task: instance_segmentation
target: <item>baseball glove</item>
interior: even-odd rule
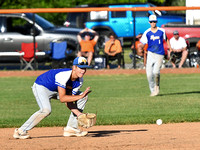
[[[93,126],[94,124],[95,126],[96,120],[96,114],[92,113],[87,113],[85,114],[81,114],[78,118],[78,125],[81,127],[88,128]]]

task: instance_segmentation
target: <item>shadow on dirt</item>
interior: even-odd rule
[[[89,131],[87,136],[85,137],[102,137],[113,136],[119,134],[130,134],[134,132],[145,132],[149,130],[146,129],[142,129],[138,130],[114,130],[98,131]],[[54,138],[63,137],[63,135],[56,135],[54,136],[43,136],[35,137],[31,137],[31,139],[47,138]]]
[[[99,137],[112,136],[116,134],[121,134],[121,133],[125,134],[129,134],[133,132],[145,132],[149,130],[145,129],[142,129],[140,130],[113,130],[99,131],[89,131],[88,134],[89,137]]]

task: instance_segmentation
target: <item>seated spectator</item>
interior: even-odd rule
[[[109,64],[109,60],[113,58],[111,57],[117,57],[118,63],[118,68],[122,67],[121,66],[121,59],[122,47],[120,41],[117,39],[116,38],[114,34],[112,32],[109,36],[109,40],[105,43],[105,47],[104,50],[106,58],[106,66],[108,70],[110,68]]]
[[[87,57],[88,65],[90,65],[92,61],[94,52],[94,46],[95,46],[97,42],[99,37],[97,33],[95,33],[97,32],[91,29],[86,28],[82,30],[81,30],[79,34],[77,36],[78,40],[80,44],[81,49],[78,53],[77,55],[78,57],[82,56]],[[91,36],[94,35],[94,37],[91,41]],[[84,39],[82,39],[82,36],[84,36]]]
[[[144,48],[142,48],[140,40],[143,34],[141,33],[136,36],[136,40],[135,43],[133,43],[131,47],[132,51],[136,50],[136,55],[144,58],[144,68],[146,65],[146,58],[148,45],[149,44],[145,44]],[[134,56],[129,56],[132,57]]]
[[[174,55],[178,58],[181,57],[181,60],[179,64],[179,68],[182,68],[182,66],[184,63],[187,57],[188,53],[187,49],[187,45],[185,39],[179,36],[179,32],[176,30],[173,32],[173,36],[170,40],[171,49],[170,50],[170,56],[171,58],[173,54]],[[176,68],[176,65],[174,61],[171,61],[171,62],[173,66],[173,68]]]

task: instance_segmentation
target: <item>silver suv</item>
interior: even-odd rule
[[[23,42],[30,43],[28,42],[33,42],[33,17],[34,15],[30,13],[21,13],[19,14],[0,14],[0,52],[10,52],[18,50],[22,49],[21,48],[21,43]],[[37,14],[35,14],[35,37],[36,41],[38,44],[38,50],[46,51],[50,50],[50,42],[58,40],[62,40],[67,41],[67,49],[74,53],[75,54],[77,50],[78,41],[77,40],[77,35],[80,31],[80,29],[75,28],[57,27]],[[19,62],[19,58],[15,57],[1,57],[0,60],[1,63],[6,62]],[[43,59],[39,61],[46,61],[44,57]]]

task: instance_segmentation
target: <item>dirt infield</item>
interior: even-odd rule
[[[145,72],[145,70],[131,69],[114,69],[106,70],[108,69],[105,69],[101,70],[87,70],[86,75],[95,75],[112,74],[139,74],[137,73],[144,74]],[[38,71],[0,71],[0,77],[15,76],[37,76],[45,72],[47,70],[40,70]],[[196,73],[200,73],[200,69],[198,68],[184,68],[180,69],[161,69],[161,74],[164,73],[164,74],[168,73],[177,74],[185,74]]]
[[[132,149],[141,150],[200,150],[200,123],[179,123],[177,124],[164,124],[159,126],[155,124],[151,125],[128,125],[106,126],[95,126],[89,129],[88,128],[89,134],[85,137],[63,137],[63,128],[59,127],[35,128],[29,132],[32,137],[32,139],[21,140],[13,139],[12,136],[14,129],[12,128],[4,129],[0,129],[0,144],[2,150],[6,149],[23,150],[21,149],[32,150],[69,150],[123,150],[134,150]]]
[[[21,140],[17,140],[12,137],[15,128],[4,128],[0,129],[0,143],[1,147],[0,149],[5,150],[11,149],[18,150],[24,149],[39,150],[49,150],[53,149],[64,150],[70,149],[71,150],[119,150],[134,150],[132,149],[141,150],[162,150],[160,149],[169,150],[200,150],[200,123],[178,123],[174,124],[164,124],[159,126],[155,124],[147,125],[126,125],[104,126],[95,126],[86,130],[90,133],[85,137],[63,137],[63,127],[55,127],[35,128],[29,132],[32,138],[32,139]],[[87,75],[114,74],[134,74],[139,73],[144,74],[146,70],[133,70],[135,69],[125,70],[121,69],[119,70],[88,70]],[[1,77],[14,76],[38,76],[45,71],[1,71],[0,74]],[[192,68],[187,69],[162,69],[160,73],[176,73],[181,74],[196,73],[200,73],[200,69]]]

